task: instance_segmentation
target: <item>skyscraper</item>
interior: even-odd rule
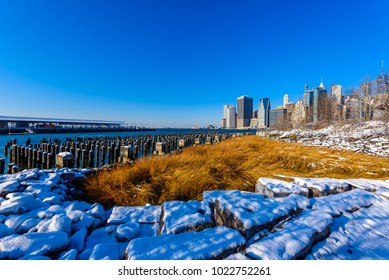
[[[288,103],[288,94],[284,94],[284,99],[283,108],[285,109]]]
[[[236,108],[233,106],[229,106],[227,110],[226,119],[226,128],[236,128]]]
[[[332,85],[331,93],[333,98],[335,99],[338,105],[341,105],[342,103],[342,86],[340,85]]]
[[[237,102],[238,106],[237,107],[238,110],[237,115],[237,128],[242,128],[249,127],[250,125],[250,121],[252,117],[253,109],[253,99],[247,96],[240,96],[242,97],[238,97]]]
[[[307,117],[307,121],[315,123],[319,121],[319,116],[320,104],[323,97],[327,95],[327,90],[325,90],[324,85],[322,80],[319,86],[320,87],[313,88],[313,90],[308,90],[308,85],[305,85],[304,100],[304,104],[307,108],[308,115]]]
[[[262,98],[260,100],[258,112],[258,127],[261,128],[268,127],[269,125],[269,114],[271,106],[270,105],[270,99],[268,98]]]

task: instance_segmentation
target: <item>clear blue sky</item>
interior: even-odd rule
[[[131,123],[143,123],[155,127],[190,127],[194,125],[220,124],[224,103],[236,104],[236,98],[244,94],[254,98],[254,109],[262,97],[270,97],[272,106],[282,105],[283,93],[289,93],[291,102],[302,97],[304,85],[318,86],[322,75],[326,86],[337,83],[346,88],[358,85],[365,76],[375,77],[381,70],[381,59],[386,60],[389,69],[389,0],[360,1],[356,0],[295,1],[279,0],[175,0],[113,0],[109,1],[53,0],[0,0],[0,115],[121,120]]]

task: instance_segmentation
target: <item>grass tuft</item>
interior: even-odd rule
[[[110,171],[102,171],[87,180],[85,188],[86,199],[95,202],[99,202],[108,207],[115,205],[131,205],[160,204],[168,200],[182,200],[201,199],[203,192],[207,190],[224,190],[233,189],[249,191],[254,191],[255,184],[259,177],[277,178],[278,175],[308,177],[355,178],[389,179],[389,159],[380,157],[361,154],[349,151],[341,151],[333,149],[302,146],[298,144],[285,143],[253,136],[245,136],[227,140],[219,144],[210,146],[199,146],[186,149],[182,153],[143,159],[131,166],[125,166],[117,167]]]

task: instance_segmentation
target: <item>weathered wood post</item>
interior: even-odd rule
[[[12,168],[12,174],[15,174],[19,172],[19,166],[15,165],[13,165]]]
[[[47,169],[51,169],[53,166],[54,165],[53,160],[53,155],[50,153],[48,153],[47,156]]]
[[[69,152],[64,152],[57,154],[56,159],[56,167],[58,168],[73,167],[74,163],[74,159],[72,154]]]
[[[88,166],[89,168],[93,168],[94,166],[94,155],[93,150],[89,150],[88,159]]]
[[[33,162],[32,166],[33,168],[37,168],[38,160],[38,151],[37,149],[33,149]]]
[[[4,158],[0,158],[0,175],[4,174],[5,164],[5,159]]]
[[[9,163],[7,166],[7,174],[12,174],[12,170],[14,169],[12,169],[15,164],[13,163]]]
[[[87,159],[87,154],[86,156],[87,151],[88,150],[84,149],[82,151],[82,157],[81,155],[82,160],[80,161],[82,161],[81,166],[82,168],[86,168],[87,162],[86,163]]]

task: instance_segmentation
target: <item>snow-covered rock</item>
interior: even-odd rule
[[[293,183],[275,179],[265,178],[262,177],[258,179],[255,189],[255,192],[263,195],[267,197],[274,198],[284,197],[293,193],[301,195],[308,197],[309,195],[308,189]]]
[[[389,238],[388,234],[389,222],[389,201],[382,201],[368,208],[364,208],[352,213],[346,213],[338,218],[334,219],[334,223],[331,229],[331,234],[323,241],[316,244],[313,248],[310,255],[306,259],[332,260],[355,260],[359,259],[370,260],[389,260]]]
[[[116,230],[117,234],[117,237],[118,241],[129,241],[134,238],[138,236],[140,232],[140,224],[136,222],[127,222],[129,223],[122,224],[118,226]]]
[[[33,198],[29,197],[17,197],[10,199],[3,202],[0,207],[0,214],[8,215],[13,214],[19,214],[23,213],[39,208],[46,206],[47,206],[47,204],[38,199]]]
[[[245,246],[246,242],[245,238],[237,231],[227,227],[218,227],[206,229],[200,232],[189,232],[173,235],[166,234],[157,237],[143,238],[138,238],[130,241],[125,251],[124,258],[130,260],[145,260],[149,259],[158,260],[195,260],[222,259],[230,255],[238,252]]]
[[[246,250],[246,254],[250,259],[275,260],[283,260],[298,259],[303,257],[309,253],[312,246],[317,241],[322,239],[328,235],[332,221],[332,217],[328,213],[308,209],[303,212],[297,217],[290,221],[285,222],[280,228],[276,228],[274,233],[270,234],[264,238],[250,245]]]
[[[37,255],[41,256],[57,252],[64,249],[68,247],[69,240],[66,233],[62,232],[44,232],[40,233],[28,233],[23,235],[19,235],[15,234],[0,239],[0,259],[20,259],[20,258],[30,254]]]
[[[389,200],[389,188],[383,188],[379,189],[376,193],[376,194],[381,196],[388,200]]]
[[[15,180],[10,180],[8,181],[0,182],[0,197],[5,197],[8,193],[15,192],[17,191],[20,185],[20,182]]]
[[[151,224],[155,223],[159,223],[160,219],[161,211],[161,206],[155,206],[149,205],[145,206],[114,206],[112,212],[106,224],[117,224],[126,223],[131,221],[135,221],[141,223]]]
[[[215,202],[214,208],[216,224],[219,225],[224,225],[238,230],[248,241],[255,233],[264,229],[272,229],[279,221],[283,220],[297,212],[305,209],[309,204],[309,199],[299,195],[292,194],[284,198],[272,199],[265,199],[262,195],[245,192],[240,192],[232,196],[218,196]]]
[[[380,180],[366,179],[349,179],[344,181],[348,182],[352,187],[361,189],[366,191],[373,192],[374,192],[382,188],[389,188],[389,183],[385,181]]]
[[[328,213],[334,216],[338,216],[346,212],[352,212],[357,210],[363,207],[368,207],[372,205],[375,201],[380,198],[372,193],[364,191],[360,189],[355,189],[346,193],[342,193],[335,195],[330,195],[325,197],[313,198],[310,200],[310,204],[311,208],[323,211]]]
[[[206,228],[213,227],[215,226],[211,218],[211,210],[208,203],[204,203],[197,201],[192,201],[187,202],[179,201],[169,201],[165,202],[162,206],[160,227],[159,234],[174,234],[181,233],[187,231],[200,231]]]
[[[319,197],[342,192],[349,191],[351,188],[350,184],[345,181],[340,179],[324,178],[301,178],[295,177],[293,182],[310,190],[310,197]]]
[[[120,251],[119,244],[117,243],[101,243],[96,245],[93,249],[89,259],[92,260],[116,260],[120,259]]]

